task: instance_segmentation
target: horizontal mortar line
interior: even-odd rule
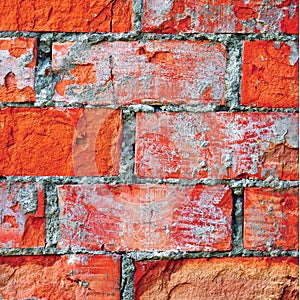
[[[63,250],[55,248],[20,248],[16,249],[8,248],[9,249],[2,248],[0,251],[0,256],[9,256],[32,255],[77,255],[81,254],[96,255],[123,255],[138,261],[150,259],[152,260],[157,259],[170,259],[193,258],[202,258],[243,257],[299,257],[299,250],[275,250],[268,252],[259,251],[251,250],[241,250],[240,252],[228,251],[214,251],[210,252],[206,251],[178,251],[174,250],[162,251],[158,251],[156,250],[152,252],[148,251],[98,251],[82,249],[70,250]]]
[[[66,104],[68,103],[56,103],[54,102],[50,104],[52,105],[40,103],[17,103],[13,102],[11,103],[0,103],[0,109],[9,108],[67,108],[75,108],[98,109],[100,108],[105,109],[118,109],[124,111],[128,111],[136,113],[139,112],[153,113],[158,112],[176,112],[180,113],[182,112],[195,113],[218,112],[232,112],[237,113],[242,112],[246,112],[250,113],[254,112],[269,113],[267,112],[290,113],[298,113],[300,108],[272,108],[264,107],[262,108],[246,106],[235,106],[231,107],[222,105],[200,106],[171,105],[157,104],[135,104],[126,106],[110,105],[92,105],[90,104],[86,105],[78,103]]]
[[[166,34],[150,33],[152,32],[133,31],[120,33],[102,32],[57,32],[53,31],[43,32],[36,31],[32,32],[22,31],[0,31],[0,37],[6,37],[10,38],[17,37],[40,38],[43,36],[48,35],[50,40],[54,42],[76,41],[81,42],[85,42],[93,44],[100,43],[103,41],[122,41],[155,40],[205,40],[221,42],[233,39],[244,40],[272,40],[285,41],[298,40],[300,36],[296,34],[274,33],[211,33],[200,32],[190,33]]]
[[[112,177],[78,176],[79,177],[73,176],[0,176],[0,182],[5,182],[44,183],[56,185],[73,184],[77,185],[84,184],[82,185],[97,184],[110,184],[114,185],[121,184],[131,185],[152,184],[160,185],[165,184],[169,184],[179,186],[192,186],[200,184],[211,186],[217,184],[228,185],[232,188],[256,187],[269,188],[281,188],[286,189],[290,187],[299,187],[299,181],[292,181],[276,180],[268,182],[263,180],[253,179],[200,179],[196,180],[180,179],[168,178],[170,179],[152,178],[135,178],[134,182],[127,180],[123,180],[120,176]]]

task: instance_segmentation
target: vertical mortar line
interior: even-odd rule
[[[39,34],[38,43],[38,48],[37,63],[35,73],[35,81],[36,99],[35,106],[43,106],[47,105],[52,104],[52,98],[54,94],[55,81],[52,72],[52,67],[51,63],[52,55],[52,45],[53,35],[54,34],[51,33]]]
[[[132,0],[133,18],[133,30],[137,33],[143,32],[142,31],[142,19],[144,11],[144,9],[143,0]]]
[[[232,217],[232,249],[231,253],[235,256],[236,255],[240,255],[242,254],[244,250],[243,241],[243,236],[244,208],[244,188],[233,188],[232,191],[233,204]]]
[[[125,109],[122,111],[123,117],[123,123],[122,144],[121,151],[120,168],[120,172],[119,172],[122,183],[135,183],[136,179],[134,174],[135,158],[135,146],[136,124],[136,117],[135,113],[129,110]]]
[[[59,226],[60,228],[59,219],[59,209],[58,200],[57,187],[55,183],[51,183],[53,182],[50,176],[43,184],[44,189],[45,193],[45,210],[46,224],[45,233],[46,239],[45,248],[48,250],[55,250],[57,242],[58,244],[59,232]]]
[[[133,300],[134,298],[134,278],[135,268],[133,259],[129,258],[125,253],[121,257],[121,278],[120,295],[120,299],[123,300]]]
[[[242,72],[242,60],[243,42],[240,38],[236,36],[232,36],[224,43],[227,48],[227,59],[226,64],[225,85],[225,89],[226,89],[225,93],[226,107],[232,110],[239,109],[240,103],[241,88]]]

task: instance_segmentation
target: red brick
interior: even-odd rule
[[[36,39],[32,38],[28,39],[24,38],[2,38],[0,41],[0,102],[34,102],[36,97],[34,87],[34,70],[36,65],[37,51]]]
[[[102,0],[96,1],[88,0],[64,1],[53,0],[38,2],[34,0],[24,0],[8,1],[0,0],[0,14],[5,17],[1,18],[0,23],[0,31],[47,31],[70,32],[126,32],[132,30],[132,5],[131,0],[118,0],[114,1]]]
[[[154,250],[161,251],[165,250],[200,251],[227,250],[231,249],[231,215],[232,205],[231,192],[228,187],[220,185],[216,186],[203,186],[183,187],[167,185],[96,185],[92,186],[84,185],[67,185],[59,187],[60,223],[60,238],[58,246],[63,249],[73,249],[83,248],[91,250],[121,251],[134,250],[149,251]]]
[[[2,182],[0,185],[0,209],[1,213],[0,226],[0,248],[12,248],[41,247],[45,245],[45,228],[44,205],[44,194],[40,187],[34,184],[8,183]]]
[[[62,101],[70,103],[86,103],[100,105],[114,104],[123,105],[138,103],[168,103],[198,105],[206,105],[210,103],[224,105],[224,79],[226,64],[226,49],[219,44],[212,45],[207,42],[158,41],[149,41],[145,42],[105,42],[94,45],[88,45],[84,43],[53,43],[53,70],[63,78],[56,85],[54,101]]]
[[[270,248],[278,248],[284,250],[295,250],[299,249],[299,189],[290,189],[286,191],[273,191],[272,189],[250,188],[245,188],[244,219],[244,248],[252,250],[259,250],[264,251]]]
[[[197,0],[172,0],[168,1],[152,0],[144,0],[143,31],[147,32],[168,33],[190,32],[227,33],[270,33],[277,32],[292,33],[296,34],[299,30],[299,11],[298,2],[293,0],[281,1],[277,1],[273,0],[267,1],[254,0],[250,1],[238,0]]]
[[[51,108],[8,108],[0,110],[0,175],[23,175],[52,176],[56,175],[67,176],[80,176],[117,175],[119,168],[122,126],[121,111],[108,109]]]
[[[298,180],[298,114],[280,113],[244,113],[214,112],[201,114],[183,113],[157,113],[151,114],[137,113],[136,151],[136,173],[139,177],[162,178],[183,178],[188,179],[211,178],[226,179],[253,178],[264,179],[271,176],[285,180]]]
[[[250,300],[271,299],[294,300],[299,299],[298,258],[274,258],[252,257],[250,258],[210,258],[190,259],[167,261],[148,261],[136,262],[135,285],[135,300],[151,300],[184,299],[211,300],[216,299],[220,300],[237,299]]]
[[[242,70],[242,87],[241,104],[246,106],[269,107],[291,107],[298,108],[299,104],[299,70],[298,47],[294,43],[289,44],[270,41],[253,41],[249,42],[244,42],[244,48]]]
[[[115,300],[120,299],[120,292],[119,288],[120,280],[120,257],[116,255],[77,255],[53,256],[16,256],[0,257],[0,294],[2,299],[46,299],[53,300],[62,299],[66,300],[81,299],[96,299]]]

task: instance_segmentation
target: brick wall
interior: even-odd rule
[[[298,207],[298,81],[298,5],[296,1],[168,0],[61,1],[51,0],[39,3],[33,0],[0,1],[0,299],[140,299],[213,300],[298,299]]]

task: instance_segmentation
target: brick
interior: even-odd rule
[[[0,175],[51,176],[57,175],[66,176],[82,176],[117,175],[119,168],[122,127],[121,111],[108,109],[53,108],[6,108],[0,110]]]
[[[219,112],[197,114],[187,113],[167,113],[163,112],[151,114],[137,113],[136,152],[135,157],[136,161],[135,172],[139,177],[160,178],[173,178],[196,179],[204,178],[231,179],[250,178],[265,179],[271,176],[285,180],[298,180],[298,114],[280,113],[241,113]]]
[[[27,39],[25,38],[2,38],[0,41],[0,102],[34,102],[36,98],[34,87],[34,70],[36,65],[37,53],[37,46],[36,39],[32,38]]]
[[[295,250],[299,249],[299,189],[291,189],[284,191],[275,191],[271,189],[251,188],[245,188],[244,215],[244,247],[247,249],[265,251],[270,249]]]
[[[60,299],[68,300],[77,299],[96,299],[115,300],[120,299],[120,257],[117,255],[94,255],[75,254],[59,256],[55,255],[35,256],[14,256],[0,257],[0,293],[1,299],[47,299],[51,300]]]
[[[254,0],[250,1],[236,0],[200,0],[196,1],[186,0],[172,0],[168,1],[152,0],[144,0],[144,15],[142,20],[143,32],[170,33],[181,33],[179,32],[199,33],[203,32],[210,33],[267,33],[280,32],[294,34],[299,33],[299,9],[297,1],[290,0],[284,1],[277,1],[273,0],[267,1]]]
[[[189,41],[184,42],[178,41],[148,41],[146,42],[105,42],[94,45],[77,42],[54,43],[52,55],[54,73],[62,78],[56,85],[55,90],[54,101],[61,101],[69,103],[85,103],[97,105],[107,105],[112,104],[125,105],[139,103],[165,104],[167,103],[197,105],[206,105],[211,103],[219,105],[225,105],[224,94],[224,79],[226,64],[226,49],[218,43],[214,45],[207,42]]]
[[[132,30],[132,5],[131,0],[118,0],[114,1],[102,0],[97,1],[87,0],[65,1],[52,0],[37,3],[35,0],[24,0],[8,1],[0,0],[0,14],[5,17],[0,19],[0,31],[47,31],[70,32],[126,32]]]
[[[134,280],[135,300],[178,299],[195,299],[199,300],[216,299],[220,300],[237,299],[251,300],[270,299],[296,300],[299,296],[298,263],[298,258],[273,258],[252,257],[248,258],[214,258],[184,259],[164,261],[147,261],[135,262],[136,271]]]
[[[269,41],[255,41],[247,42],[244,42],[242,72],[242,83],[241,104],[246,106],[269,107],[273,108],[278,107],[288,108],[291,107],[298,108],[299,104],[299,62],[298,47],[294,42],[284,43]]]
[[[148,251],[154,250],[161,251],[167,250],[200,251],[227,250],[231,249],[231,219],[232,203],[231,192],[229,188],[221,185],[213,186],[205,186],[183,187],[167,185],[82,185],[65,185],[58,188],[60,212],[60,238],[57,246],[62,249],[80,249],[114,251],[131,251],[135,250]]]
[[[44,204],[44,194],[42,189],[38,185],[29,183],[24,184],[20,183],[10,183],[0,182],[0,189],[0,248],[24,248],[43,247],[45,244],[45,227]]]

